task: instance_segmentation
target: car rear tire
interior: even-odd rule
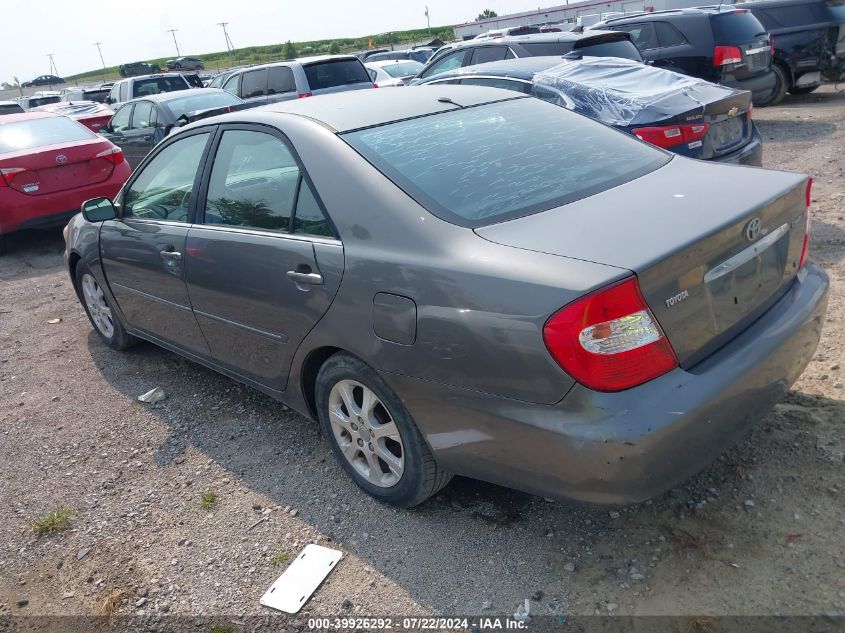
[[[799,86],[794,86],[788,89],[790,94],[795,95],[804,95],[812,93],[820,87],[820,83],[819,85],[798,87]]]
[[[774,106],[781,102],[791,87],[788,72],[777,64],[773,64],[772,69],[776,77],[776,84],[772,94],[768,99],[755,103],[755,105],[762,107]]]
[[[127,332],[124,327],[117,312],[87,265],[81,262],[77,264],[75,273],[76,285],[80,299],[93,328],[100,338],[111,348],[117,350],[124,350],[138,343],[138,339]]]
[[[354,356],[340,352],[330,357],[320,369],[316,383],[316,404],[320,423],[336,457],[343,468],[357,485],[379,501],[406,508],[419,504],[443,488],[452,477],[438,466],[429,448],[402,402],[372,368]]]

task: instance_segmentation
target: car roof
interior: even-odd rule
[[[293,59],[284,60],[280,60],[263,64],[251,65],[238,70],[254,70],[295,63],[304,65],[333,60],[359,60],[355,55],[319,55],[317,56],[301,57]]]
[[[134,98],[125,103],[131,103],[142,100],[148,100],[163,103],[185,97],[201,94],[231,94],[226,91],[216,88],[190,88],[192,89],[179,90],[166,92]]]
[[[520,35],[507,35],[502,37],[468,40],[446,45],[437,51],[457,50],[464,47],[482,46],[491,44],[510,43],[518,44],[536,42],[540,43],[563,42],[574,42],[604,34],[612,35],[619,33],[615,31],[602,31],[597,29],[582,32],[566,31]]]
[[[167,72],[165,73],[156,73],[126,78],[120,81],[126,82],[131,81],[140,80],[152,78],[171,77],[179,77],[184,76],[180,73],[174,72]]]
[[[364,60],[365,66],[372,67],[382,67],[399,64],[415,63],[419,64],[421,63],[417,61],[412,59],[388,59],[384,60],[380,60],[368,61]]]
[[[540,72],[563,62],[565,58],[561,56],[538,56],[507,59],[468,66],[437,74],[424,78],[433,80],[483,74],[531,80],[536,73]]]
[[[23,121],[57,117],[61,115],[49,112],[26,112],[22,113],[15,113],[4,115],[0,120],[0,125],[4,125],[9,123],[13,123]]]
[[[823,0],[751,0],[744,2],[739,2],[734,6],[737,8],[751,9],[760,8],[766,8],[772,6],[780,6],[803,5],[825,2]]]
[[[730,13],[737,12],[737,7],[732,4],[726,4],[724,5],[713,5],[683,8],[671,9],[657,11],[632,13],[622,16],[609,18],[586,30],[586,32],[594,32],[600,30],[603,25],[612,24],[622,24],[630,21],[657,20],[665,19],[667,17],[708,16],[717,13]]]
[[[305,99],[280,102],[263,107],[255,111],[285,113],[303,116],[318,122],[340,133],[457,109],[455,104],[465,107],[524,97],[509,90],[472,86],[447,86],[421,86],[407,89],[383,90],[361,90],[347,91]],[[248,110],[223,117],[240,118],[252,111]]]

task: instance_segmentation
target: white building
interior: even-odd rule
[[[457,39],[468,39],[491,30],[517,26],[541,24],[552,24],[564,22],[574,22],[581,18],[586,25],[592,24],[612,15],[632,12],[651,11],[699,6],[717,3],[713,0],[650,0],[572,0],[567,3],[533,11],[504,15],[454,26],[454,32]],[[733,4],[735,0],[724,0],[722,4]]]

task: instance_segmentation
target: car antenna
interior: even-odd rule
[[[463,106],[453,101],[451,98],[447,97],[441,97],[437,98],[437,102],[449,104],[456,106],[460,108],[464,108],[466,106]]]

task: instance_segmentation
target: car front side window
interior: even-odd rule
[[[187,222],[189,210],[194,193],[197,174],[210,134],[205,132],[181,138],[165,147],[144,167],[125,193],[122,206],[122,217]]]
[[[466,51],[460,51],[447,55],[440,60],[436,62],[422,74],[423,77],[427,77],[436,74],[459,68],[462,64],[466,53]]]
[[[127,105],[120,107],[113,116],[110,122],[110,128],[112,132],[121,132],[129,128],[130,120],[130,116],[133,108],[133,104],[127,104]]]

